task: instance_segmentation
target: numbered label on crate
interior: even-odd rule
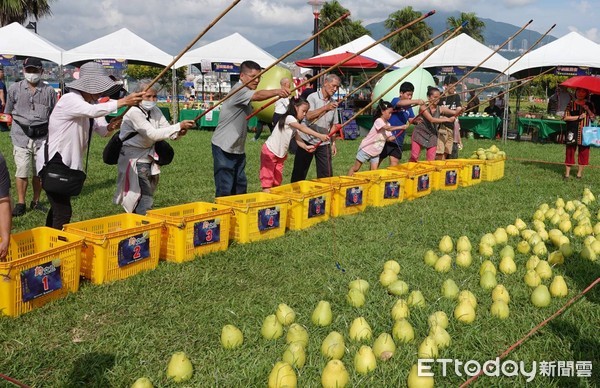
[[[61,259],[56,259],[49,262],[41,264],[33,268],[28,269],[21,272],[22,301],[27,302],[62,288],[61,269]]]
[[[424,191],[429,189],[430,182],[428,174],[424,174],[418,177],[417,187],[417,191]]]
[[[453,186],[457,184],[457,171],[455,170],[451,170],[446,172],[445,182],[445,186]]]
[[[194,247],[220,242],[220,218],[210,220],[200,221],[194,224]]]
[[[346,198],[345,205],[346,207],[362,205],[363,201],[363,191],[361,187],[354,187],[350,188],[346,188]]]
[[[150,247],[149,249],[150,240],[148,232],[144,232],[143,234],[139,234],[125,239],[119,242],[118,247],[118,263],[119,267],[122,267],[150,257]]]
[[[400,192],[399,193],[400,186],[398,182],[399,181],[391,181],[389,182],[385,182],[384,191],[384,199],[386,199],[399,198]]]
[[[480,165],[473,165],[472,172],[472,179],[480,179],[481,169],[480,170]]]
[[[272,207],[270,208],[258,209],[258,227],[259,231],[263,231],[276,228],[279,228],[280,224],[280,211],[279,207]]]
[[[326,202],[325,198],[322,196],[318,197],[309,199],[308,214],[308,218],[310,218],[323,215],[325,214]]]

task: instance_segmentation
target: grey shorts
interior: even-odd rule
[[[16,170],[15,177],[20,178],[28,178],[32,176],[36,176],[35,170],[35,166],[36,154],[40,147],[41,146],[36,146],[35,140],[30,139],[26,148],[15,146],[13,148],[13,154],[16,166]]]

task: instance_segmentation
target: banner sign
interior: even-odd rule
[[[270,208],[258,209],[258,227],[259,231],[263,231],[276,228],[279,228],[280,224],[280,211],[279,207],[272,207]]]
[[[127,69],[127,60],[125,59],[96,59],[93,61],[100,64],[106,69],[124,70]]]
[[[325,214],[326,202],[325,198],[322,196],[318,197],[309,199],[308,214],[308,218],[311,218],[317,216],[323,215]]]
[[[38,265],[33,268],[28,269],[21,272],[22,301],[27,302],[62,288],[61,270],[60,263],[60,258],[52,261]]]
[[[5,66],[16,66],[16,56],[14,55],[4,55],[0,54],[0,65]]]
[[[385,182],[384,191],[384,199],[400,198],[399,197],[400,193],[399,188],[400,190],[400,185],[398,181],[388,181],[390,182]]]
[[[194,232],[193,237],[194,243],[194,247],[215,243],[218,243],[220,240],[220,219],[216,217],[216,219],[201,221],[194,224]]]
[[[569,66],[557,66],[555,70],[555,74],[557,75],[568,76],[589,75],[591,74],[590,69],[589,67]]]
[[[240,65],[238,64],[223,62],[213,62],[212,65],[212,70],[216,72],[229,73],[234,73],[239,74],[240,72]]]
[[[346,195],[345,206],[347,206],[345,207],[362,205],[363,200],[362,197],[363,192],[361,187],[354,187],[346,189]]]
[[[353,140],[359,137],[360,133],[358,125],[356,121],[352,120],[352,121],[348,122],[346,126],[344,126],[343,131],[344,139]],[[352,109],[345,109],[341,111],[342,122],[346,122],[350,118],[353,116],[354,112]]]
[[[424,174],[418,177],[417,187],[417,191],[421,191],[428,190],[429,188],[429,182],[430,182],[428,174]]]
[[[150,241],[148,232],[144,232],[144,233],[129,237],[119,242],[118,247],[118,263],[119,267],[122,267],[150,257],[150,249],[149,245]]]
[[[200,71],[203,73],[207,73],[211,71],[212,69],[212,64],[210,60],[206,59],[201,59],[200,66]]]
[[[452,75],[461,76],[465,74],[468,70],[468,67],[464,66],[442,66],[444,67],[439,67],[437,73],[439,75]]]

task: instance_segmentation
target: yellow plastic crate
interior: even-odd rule
[[[40,227],[11,235],[6,261],[0,261],[0,314],[16,317],[54,300],[64,297],[70,292],[78,292],[80,273],[80,257],[83,238],[69,233],[46,227]]]
[[[364,211],[367,205],[367,199],[369,184],[369,180],[362,178],[343,176],[332,177],[316,179],[314,181],[331,186],[333,190],[330,216],[337,217],[343,215],[358,213]]]
[[[299,230],[307,228],[321,222],[329,219],[333,188],[329,185],[306,180],[271,188],[271,194],[279,195],[289,199],[290,203],[288,210],[288,217],[287,228],[290,230]]]
[[[459,180],[459,185],[462,187],[468,187],[481,182],[482,174],[485,164],[484,160],[474,159],[455,159],[456,162],[463,163],[463,168]]]
[[[162,221],[144,216],[126,213],[63,225],[64,230],[85,238],[81,261],[81,274],[95,284],[101,284],[107,282],[128,278],[142,271],[155,269],[158,264],[161,238]]]
[[[500,179],[504,177],[504,171],[505,163],[504,159],[498,159],[494,160],[485,160],[485,163],[482,174],[482,180],[487,181],[495,181]]]
[[[146,216],[164,221],[165,225],[161,239],[160,258],[166,260],[180,263],[211,252],[224,250],[228,249],[232,210],[231,207],[203,202],[195,202],[186,204],[148,211]]]
[[[286,227],[289,200],[287,198],[273,194],[260,192],[256,193],[243,194],[216,198],[215,203],[231,207],[234,213],[231,220],[232,226],[230,229],[230,238],[241,243],[246,243],[279,237],[284,235]]]
[[[408,162],[396,166],[388,167],[388,170],[405,172],[407,175],[406,183],[404,187],[404,195],[405,199],[411,200],[431,194],[432,187],[433,173],[436,171],[434,167],[426,163]]]
[[[451,160],[436,160],[434,161],[427,161],[422,163],[429,164],[435,168],[432,181],[432,190],[456,190],[459,185],[460,174],[464,166],[462,163]]]
[[[389,169],[374,170],[358,172],[353,175],[355,177],[369,180],[367,199],[367,206],[385,206],[401,202],[404,198],[404,187],[406,183],[407,175],[405,172],[389,170]]]

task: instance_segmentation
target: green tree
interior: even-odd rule
[[[14,22],[23,23],[30,18],[35,18],[37,21],[40,17],[52,15],[49,4],[52,0],[0,0],[0,26],[4,26]]]
[[[484,44],[483,32],[485,28],[485,23],[478,18],[475,13],[466,13],[462,12],[458,18],[452,17],[447,18],[447,24],[448,28],[452,27],[457,28],[465,22],[468,23],[463,27],[462,32],[476,40]]]
[[[409,53],[431,38],[433,31],[423,20],[392,36],[389,40],[391,49],[402,55]],[[422,16],[422,13],[414,10],[411,6],[409,6],[390,14],[384,23],[385,28],[390,32],[394,31]],[[428,49],[432,45],[428,44],[413,54],[417,54]]]
[[[164,67],[151,66],[147,65],[130,65],[127,66],[126,74],[127,76],[136,80],[152,80],[161,73]],[[172,89],[172,71],[168,70],[158,81],[158,88],[162,90],[163,89],[170,93]],[[187,72],[187,67],[181,67],[176,70],[177,80],[184,80]]]
[[[370,35],[370,32],[363,26],[361,20],[353,21],[348,17],[326,31],[319,35],[319,45],[324,51],[328,51],[347,43],[364,35]],[[321,12],[319,20],[319,28],[325,27],[349,11],[340,4],[337,0],[325,3]]]

